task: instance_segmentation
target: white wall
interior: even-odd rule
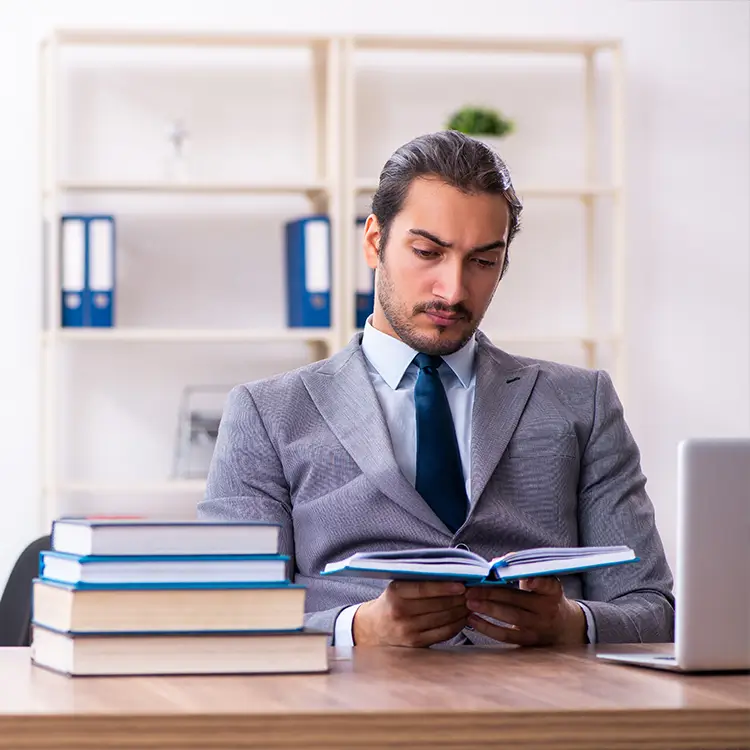
[[[629,236],[632,255],[629,382],[632,398],[631,420],[643,451],[645,466],[670,555],[674,553],[675,443],[686,436],[747,436],[750,432],[750,159],[750,4],[731,2],[641,2],[627,5],[627,35],[630,63],[629,146]]]
[[[750,429],[750,238],[748,234],[750,111],[749,71],[750,5],[741,2],[661,1],[626,2],[590,0],[473,1],[470,13],[455,13],[455,3],[411,0],[353,3],[346,0],[186,3],[166,0],[133,1],[124,6],[83,0],[11,0],[0,11],[0,207],[5,294],[0,297],[0,426],[0,475],[3,479],[0,534],[0,581],[22,546],[37,533],[38,464],[38,367],[36,334],[40,302],[38,249],[36,53],[38,41],[52,26],[208,28],[487,34],[621,36],[625,42],[627,69],[628,290],[630,302],[628,324],[627,416],[642,448],[644,465],[670,558],[674,555],[675,448],[678,439],[695,434],[746,435]],[[94,458],[121,472],[129,471],[128,440],[138,433],[140,470],[153,471],[168,459],[171,443],[155,439],[149,421],[170,427],[174,414],[174,388],[181,378],[210,378],[206,350],[181,349],[168,355],[150,350],[139,359],[136,379],[127,374],[129,350],[116,351],[102,360],[89,352],[75,366],[114,378],[122,398],[96,401],[80,390],[68,408],[83,410],[77,436],[85,448],[69,457],[73,468]],[[422,107],[405,103],[374,126],[380,91],[372,78],[374,99],[361,103],[371,127],[362,134],[375,144],[378,132],[407,115],[421,129]],[[265,374],[254,357],[225,353],[224,377],[235,381]],[[139,432],[123,432],[104,455],[98,435],[110,417],[132,420]],[[562,253],[572,240],[563,233],[546,238],[530,207],[526,245],[558,244]],[[146,219],[128,229],[135,247],[153,235]],[[301,352],[281,352],[267,368],[278,369],[296,364]],[[279,315],[278,299],[268,299],[266,313]],[[265,273],[279,273],[271,260]],[[248,231],[238,219],[235,232]],[[172,402],[158,395],[172,392]],[[167,249],[166,239],[153,239]]]

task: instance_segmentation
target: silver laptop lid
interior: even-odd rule
[[[727,669],[750,668],[750,439],[703,439],[684,440],[678,447],[677,569],[675,579],[676,617],[675,653],[677,664],[684,669]]]

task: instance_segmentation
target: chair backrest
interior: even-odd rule
[[[32,613],[32,582],[39,572],[39,552],[50,549],[51,537],[47,535],[34,540],[22,551],[11,572],[0,600],[0,646],[5,647],[28,646],[30,642],[30,624]]]

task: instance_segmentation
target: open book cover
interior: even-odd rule
[[[530,577],[562,575],[603,567],[637,561],[634,551],[626,546],[605,547],[549,548],[538,548],[512,552],[489,561],[476,554],[461,548],[429,548],[382,552],[357,553],[343,560],[327,564],[321,574],[330,576],[365,577],[399,580],[440,579],[473,582],[486,582],[507,583]]]

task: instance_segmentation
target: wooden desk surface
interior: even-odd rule
[[[750,748],[750,674],[688,676],[596,662],[592,646],[559,650],[538,650],[463,648],[454,650],[366,649],[333,653],[330,674],[299,676],[66,678],[30,665],[28,649],[0,649],[0,748],[160,748],[204,750],[227,748],[349,748],[359,750],[382,748],[554,748],[558,750],[614,747],[661,748]]]

